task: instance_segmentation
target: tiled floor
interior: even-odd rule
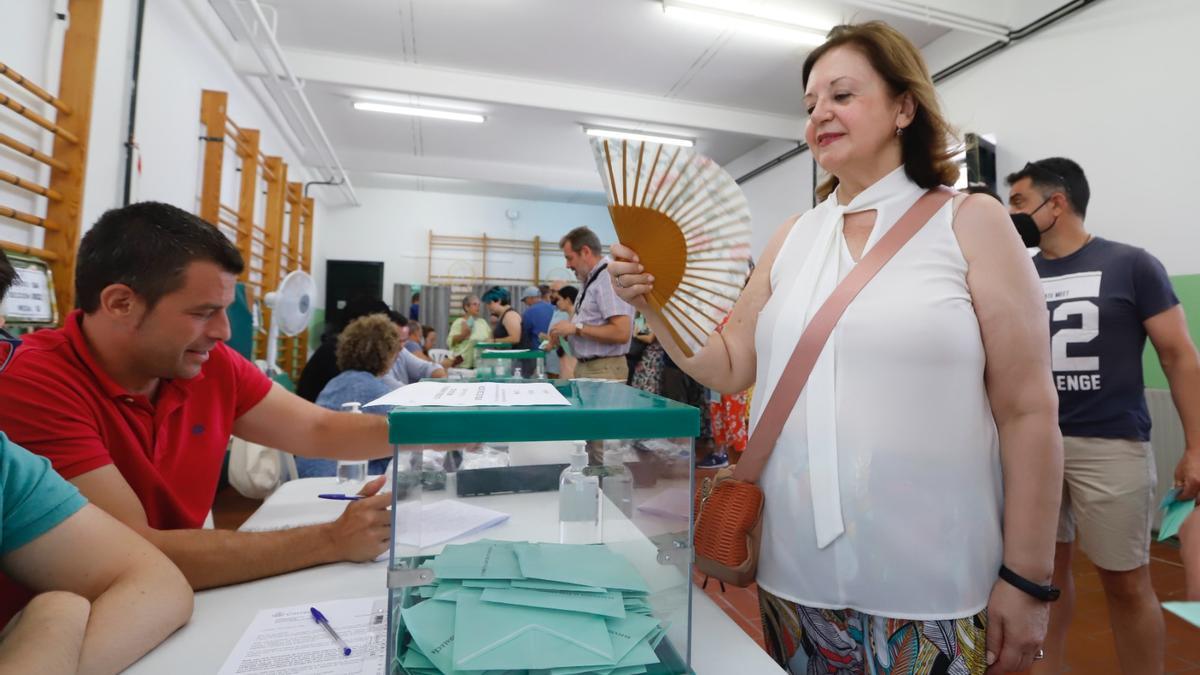
[[[1075,619],[1068,635],[1066,672],[1082,675],[1120,675],[1103,593],[1097,573],[1083,555],[1077,555],[1074,569],[1077,598]],[[1165,673],[1192,673],[1200,675],[1200,630],[1167,612],[1166,617],[1166,644]],[[744,589],[727,586],[723,593],[717,581],[709,581],[704,592],[756,641],[762,644],[761,621],[759,617],[756,586]],[[1160,600],[1182,600],[1184,591],[1184,578],[1178,550],[1171,546],[1155,543],[1152,548],[1151,572],[1154,585]],[[704,580],[698,575],[697,584]]]

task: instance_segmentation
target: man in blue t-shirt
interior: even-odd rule
[[[192,590],[180,571],[156,548],[100,509],[88,504],[77,488],[53,471],[49,461],[14,444],[0,430],[0,572],[37,594],[4,626],[7,617],[0,617],[0,673],[36,673],[115,672],[127,667],[188,620],[192,607]],[[21,342],[4,329],[4,318],[0,315],[0,372]],[[0,250],[0,302],[17,275],[4,253]]]
[[[1028,246],[1041,248],[1033,260],[1042,281],[1050,316],[1053,379],[1059,392],[1060,427],[1064,438],[1064,486],[1053,582],[1063,589],[1062,601],[1053,606],[1042,660],[1034,669],[1034,673],[1059,673],[1073,601],[1071,574],[1072,543],[1078,531],[1081,548],[1096,566],[1106,594],[1117,651],[1124,672],[1162,672],[1164,629],[1162,614],[1148,574],[1150,531],[1155,508],[1156,469],[1149,442],[1151,425],[1144,394],[1142,354],[1148,336],[1158,353],[1186,431],[1187,449],[1174,474],[1184,498],[1194,499],[1200,486],[1200,359],[1190,338],[1184,314],[1162,264],[1145,250],[1090,235],[1083,224],[1090,192],[1083,170],[1072,160],[1056,157],[1033,162],[1007,177],[1014,223]]]

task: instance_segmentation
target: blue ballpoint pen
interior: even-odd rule
[[[310,607],[310,611],[316,623],[323,627],[326,632],[330,635],[342,650],[344,656],[349,656],[352,651],[329,624],[325,616],[318,610],[314,607]]]
[[[361,495],[350,495],[334,493],[325,493],[317,495],[319,499],[338,500],[352,501],[359,500],[363,498]]]

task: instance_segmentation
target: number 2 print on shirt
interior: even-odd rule
[[[1094,271],[1041,279],[1046,301],[1051,313],[1051,331],[1052,368],[1056,386],[1059,391],[1094,391],[1101,390],[1100,359],[1094,348],[1089,350],[1087,345],[1099,336],[1099,307],[1095,301],[1100,292],[1102,271]]]

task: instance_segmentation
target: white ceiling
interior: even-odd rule
[[[344,167],[355,184],[599,203],[604,200],[582,124],[639,129],[697,138],[697,150],[724,164],[773,138],[799,138],[804,127],[800,69],[809,48],[725,28],[695,24],[664,15],[659,0],[278,0],[270,4],[266,16],[276,22],[276,36]],[[859,4],[826,0],[698,0],[740,8],[770,6],[804,14],[815,25],[826,27],[847,21],[885,19],[923,48],[954,31],[942,26],[862,8]],[[941,0],[942,8],[993,21],[1029,20],[1060,4],[1054,0]],[[481,112],[488,118],[482,125],[355,111],[350,104],[356,99],[423,104]],[[243,48],[236,59],[244,74],[261,73],[261,65]]]

